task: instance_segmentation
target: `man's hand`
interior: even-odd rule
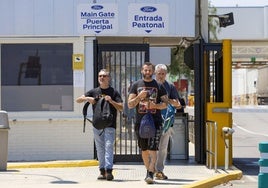
[[[148,90],[147,92],[144,88],[138,95],[138,97],[142,100],[146,98],[148,94]]]

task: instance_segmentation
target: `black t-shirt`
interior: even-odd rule
[[[102,89],[99,87],[92,89],[85,93],[85,96],[90,97],[92,97],[96,99],[97,101],[100,98],[106,96],[104,95],[109,95],[112,99],[113,100],[117,102],[123,102],[123,101],[118,91],[111,87],[110,87],[106,89]],[[113,115],[113,122],[111,126],[112,127],[116,128],[116,123],[117,111],[115,107],[111,104],[110,103],[110,108],[111,112]],[[93,112],[94,114],[95,105],[96,104],[92,105]]]
[[[165,89],[162,84],[157,83],[156,80],[155,80],[148,82],[147,82],[142,79],[141,79],[133,83],[133,84],[129,92],[129,94],[135,94],[137,95],[144,89],[149,92],[148,93],[147,97],[141,101],[139,103],[136,107],[136,115],[135,122],[136,124],[140,124],[142,118],[147,112],[148,114],[148,110],[145,109],[143,103],[145,102],[152,101],[157,104],[161,102],[161,97],[165,95],[167,95],[167,93]],[[153,109],[149,111],[152,113],[155,122],[162,122],[161,111],[157,109]]]
[[[186,105],[186,104],[184,99],[180,97],[179,100],[180,103],[182,107],[179,109],[177,109],[177,113],[184,113],[184,109]]]

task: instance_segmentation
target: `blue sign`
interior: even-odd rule
[[[165,4],[154,4],[150,5],[146,4],[130,4],[128,10],[128,21],[129,25],[128,26],[128,30],[130,34],[142,35],[151,34],[167,34],[168,32],[168,6]]]
[[[79,4],[77,9],[78,27],[78,31],[79,33],[90,34],[105,34],[110,33],[108,34],[113,34],[117,33],[118,29],[118,8],[116,4],[103,4],[99,5],[93,4],[95,5],[85,4]]]

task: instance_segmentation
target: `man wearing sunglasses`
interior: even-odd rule
[[[97,154],[99,165],[100,174],[97,179],[100,180],[106,180],[110,181],[114,179],[112,172],[113,168],[114,150],[113,152],[114,146],[113,146],[115,139],[116,119],[117,115],[117,111],[123,111],[123,101],[121,96],[117,90],[110,86],[110,73],[105,69],[99,70],[98,77],[99,87],[90,90],[83,95],[77,98],[76,102],[80,103],[84,102],[88,102],[92,105],[93,113],[93,117],[95,112],[97,102],[100,98],[104,98],[105,100],[109,102],[110,110],[113,116],[111,124],[107,127],[101,130],[93,127],[94,139],[96,146]]]

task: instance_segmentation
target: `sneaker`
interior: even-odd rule
[[[99,180],[106,180],[106,174],[105,169],[100,169],[100,175],[96,178]]]
[[[113,174],[112,173],[112,169],[107,169],[106,174],[106,180],[109,181],[113,180],[114,178]]]
[[[154,183],[153,179],[154,173],[149,171],[147,171],[147,175],[145,179],[145,180],[147,184],[153,184]]]
[[[106,178],[106,180],[110,181],[114,179],[114,177],[111,173],[107,173]]]
[[[156,179],[159,180],[165,180],[169,178],[162,172],[157,172],[155,175]]]
[[[102,174],[101,174],[96,178],[99,180],[106,180],[106,176]]]

